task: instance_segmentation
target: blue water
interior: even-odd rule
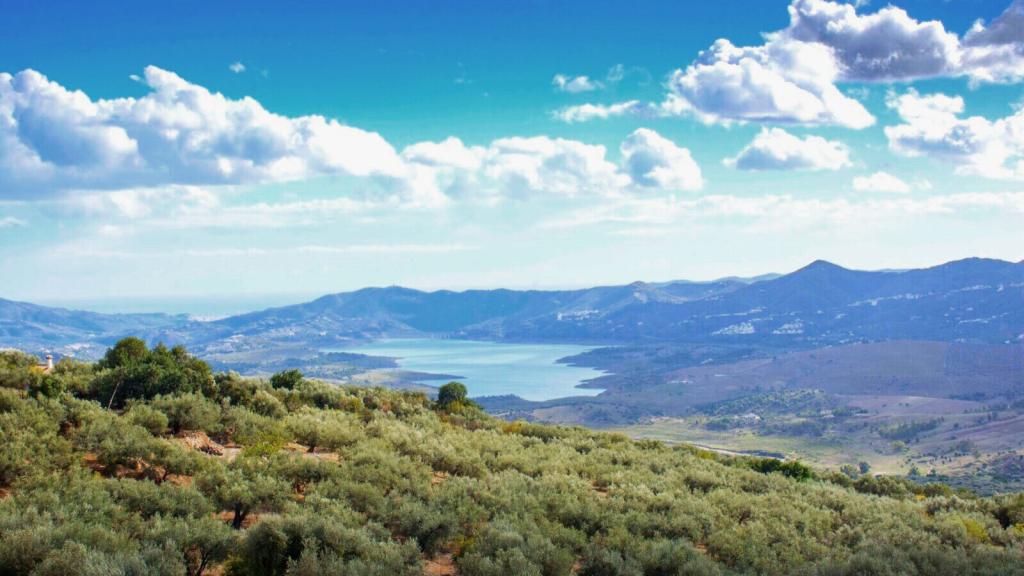
[[[599,370],[556,363],[558,359],[588,351],[590,347],[575,345],[519,344],[437,339],[389,339],[344,349],[348,352],[397,358],[400,369],[411,371],[453,375],[466,385],[471,397],[513,394],[525,399],[536,401],[572,396],[591,396],[600,393],[599,389],[576,388],[582,381],[603,375]],[[443,383],[436,380],[423,380],[427,384],[436,385]]]

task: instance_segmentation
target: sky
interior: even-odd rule
[[[787,272],[819,258],[861,269],[922,267],[971,256],[1024,260],[1024,0],[902,0],[847,3],[824,0],[722,0],[715,2],[498,1],[250,2],[97,3],[1,0],[5,39],[0,44],[0,297],[38,302],[211,297],[250,302],[257,294],[323,294],[385,284],[424,288],[555,288]]]

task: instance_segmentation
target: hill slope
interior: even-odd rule
[[[420,394],[338,387],[283,376],[267,382],[211,374],[179,351],[146,350],[130,343],[108,356],[102,367],[63,362],[52,375],[41,378],[29,367],[35,361],[7,353],[0,361],[0,572],[14,574],[206,574],[359,574],[383,576],[458,573],[466,576],[604,574],[1020,574],[1024,565],[1024,496],[981,498],[939,486],[922,487],[898,479],[813,472],[796,463],[734,457],[578,429],[499,421],[458,402],[441,407]],[[128,406],[127,411],[107,411],[93,400]]]

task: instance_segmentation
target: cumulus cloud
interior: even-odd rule
[[[566,107],[554,113],[555,118],[567,123],[585,122],[590,120],[635,115],[640,115],[646,111],[647,107],[637,100],[629,101],[607,105],[588,103],[580,105]]]
[[[779,35],[799,40],[822,43],[833,50],[841,68],[841,79],[847,81],[910,81],[921,78],[966,76],[972,83],[993,82],[1015,82],[1024,78],[1024,0],[1014,0],[1004,12],[987,26],[979,20],[962,38],[947,29],[938,21],[917,21],[902,9],[891,5],[869,14],[858,14],[854,6],[825,0],[794,0],[789,8],[791,24]]]
[[[0,217],[0,229],[6,228],[23,227],[27,226],[27,223],[23,220],[13,217],[7,216],[5,217]]]
[[[818,136],[797,137],[780,128],[762,129],[762,130],[736,157],[725,159],[724,165],[743,170],[837,170],[851,165],[848,147],[839,141],[830,141]]]
[[[670,172],[687,175],[686,189],[692,189],[692,170],[696,171],[699,180],[699,170],[686,149],[678,147],[651,131],[641,129],[629,136],[623,144],[624,157],[621,166],[611,161],[604,146],[585,144],[578,141],[541,136],[525,138],[519,137],[497,139],[486,146],[467,146],[454,137],[438,143],[420,143],[409,146],[402,153],[403,158],[412,164],[431,168],[444,194],[452,197],[493,198],[519,198],[532,194],[545,194],[569,197],[585,195],[614,196],[653,186],[675,189],[680,183],[679,176],[674,179],[668,176]],[[657,182],[635,171],[633,163],[647,153],[655,157],[649,169],[657,171]]]
[[[593,91],[602,88],[601,82],[592,79],[585,75],[572,77],[562,74],[556,74],[552,81],[552,85],[559,91],[571,93],[576,93]]]
[[[459,138],[449,137],[441,142],[426,141],[407,146],[402,152],[402,157],[407,161],[432,167],[461,169],[467,171],[477,171],[482,164],[486,151],[483,147],[467,147]]]
[[[963,67],[975,82],[1014,82],[1024,79],[1024,0],[1016,0],[998,17],[987,26],[979,20],[964,37]]]
[[[534,194],[551,194],[569,196],[604,193],[619,187],[617,167],[607,159],[604,147],[588,145],[577,141],[537,136],[498,139],[486,146],[468,146],[456,138],[449,138],[441,142],[424,142],[411,145],[403,151],[402,156],[412,167],[424,170],[440,193],[449,197],[488,200],[510,197],[521,198]]]
[[[230,64],[228,68],[232,72],[236,74],[240,74],[246,71],[246,66],[242,63],[237,61],[231,64]]]
[[[911,186],[903,180],[893,175],[883,171],[879,171],[870,175],[855,177],[852,184],[854,189],[858,191],[876,192],[907,193],[911,191]]]
[[[611,162],[604,147],[542,136],[497,139],[486,146],[469,146],[457,138],[411,144],[400,153],[409,174],[419,175],[407,186],[418,186],[417,197],[472,201],[488,203],[537,195],[568,197],[587,196],[608,199],[647,195],[648,191],[687,191],[701,189],[703,182],[700,168],[689,151],[649,129],[637,129],[620,144],[621,162]],[[369,216],[383,208],[389,211],[433,207],[409,201],[411,196],[399,194],[379,195],[371,199],[347,196],[239,204],[223,202],[220,195],[200,186],[177,185],[151,188],[135,188],[75,195],[66,202],[86,215],[113,218],[125,228],[279,228],[328,222],[340,217]]]
[[[620,149],[625,169],[632,181],[642,186],[653,187],[670,190],[696,190],[702,188],[704,183],[701,171],[688,149],[679,147],[673,142],[661,136],[652,130],[642,128],[635,131],[622,142]]]
[[[832,124],[855,128],[871,126],[876,121],[860,102],[842,93],[835,84],[840,74],[832,50],[821,44],[779,38],[759,47],[738,47],[721,38],[709,50],[703,51],[697,61],[684,70],[676,70],[668,80],[669,96],[662,106],[662,112],[668,115],[692,115],[705,122],[762,121],[802,124]]]
[[[966,77],[973,83],[1020,81],[1024,73],[1024,0],[1017,0],[988,26],[979,21],[963,38],[945,28],[940,21],[918,21],[901,8],[889,5],[873,12],[861,12],[862,3],[852,4],[828,0],[793,0],[788,8],[790,21],[786,28],[765,34],[763,44],[739,47],[727,39],[719,39],[686,68],[670,73],[667,95],[658,111],[665,116],[689,115],[707,123],[762,122],[841,126],[860,130],[873,124],[876,119],[855,99],[844,94],[837,85],[848,82],[906,82],[923,78]],[[631,112],[593,105],[578,110],[566,109],[562,115],[575,121],[602,119]]]
[[[292,118],[270,113],[251,97],[233,100],[189,82],[171,72],[151,66],[146,68],[144,80],[151,92],[143,97],[93,100],[81,91],[71,91],[32,70],[0,75],[0,187],[6,195],[33,196],[76,189],[94,189],[173,184],[231,184],[291,180],[321,174],[394,177],[401,176],[403,165],[395,149],[380,135],[315,115]]]
[[[779,34],[787,38],[824,45],[830,48],[838,62],[842,79],[854,81],[882,81],[905,80],[954,74],[959,70],[960,48],[957,34],[946,31],[940,21],[920,22],[911,17],[901,8],[890,5],[870,14],[858,14],[855,6],[826,0],[794,0],[789,7],[790,25]]]
[[[885,128],[890,150],[906,156],[927,156],[955,164],[958,173],[1001,179],[1024,179],[1024,109],[1019,109],[1012,115],[992,121],[980,116],[963,117],[964,102],[962,97],[940,94],[922,95],[912,89],[903,94],[890,97],[887,104],[900,116],[903,123]]]
[[[269,112],[253,98],[230,99],[159,68],[147,67],[144,80],[151,92],[140,98],[92,99],[82,92],[70,90],[30,69],[14,75],[0,73],[0,196],[24,199],[71,193],[87,198],[123,215],[145,216],[146,206],[167,197],[181,198],[183,191],[279,182],[327,175],[345,183],[356,201],[374,201],[382,205],[441,207],[454,198],[492,199],[536,194],[579,195],[614,195],[652,188],[693,189],[700,173],[688,152],[649,131],[635,133],[624,145],[632,164],[628,167],[608,159],[605,147],[572,140],[542,136],[497,139],[485,146],[468,146],[457,138],[412,144],[400,152],[380,135],[319,116],[287,117]],[[646,173],[635,172],[643,157],[652,164]]]

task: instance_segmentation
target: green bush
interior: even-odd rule
[[[809,479],[813,477],[813,471],[808,466],[804,465],[797,461],[787,461],[771,458],[764,458],[755,460],[751,462],[751,467],[755,470],[764,474],[779,473],[785,476],[799,481]]]
[[[164,434],[167,430],[169,423],[168,415],[148,405],[139,403],[134,403],[125,414],[128,421],[144,428],[152,435],[157,436]]]
[[[184,348],[179,346],[169,349],[161,344],[148,351],[144,342],[136,338],[127,338],[118,342],[96,366],[100,371],[91,388],[91,394],[104,406],[119,408],[132,399],[150,399],[160,395],[184,393],[201,393],[213,398],[216,393],[216,384],[209,366],[204,362],[188,354]]]
[[[270,380],[270,384],[274,388],[289,390],[294,390],[303,379],[302,373],[298,370],[293,369],[280,372],[273,375]]]
[[[166,396],[162,395],[154,398],[150,405],[156,410],[164,414],[167,418],[170,430],[174,435],[186,430],[203,431],[210,433],[217,433],[220,429],[221,408],[200,394],[188,393],[174,396]]]
[[[468,398],[468,391],[464,384],[452,381],[440,387],[438,394],[437,401],[437,406],[439,409],[455,413],[459,413],[466,408],[478,408],[477,404]]]

